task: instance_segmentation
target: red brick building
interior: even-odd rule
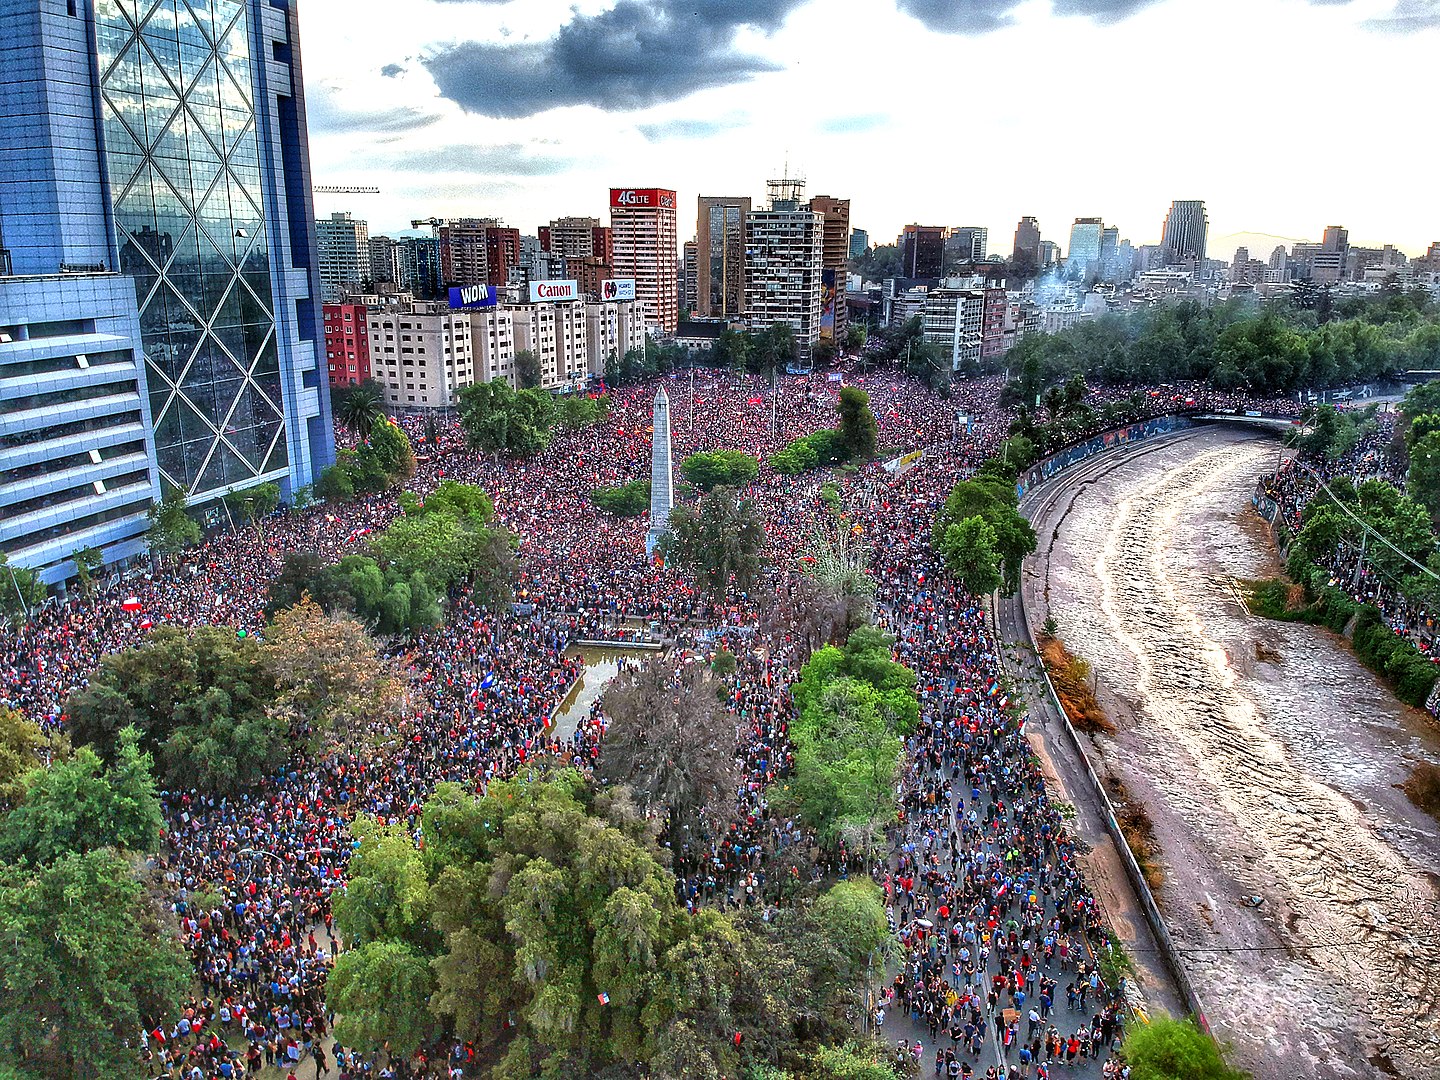
[[[370,357],[366,307],[358,304],[323,304],[324,335],[330,386],[354,385],[371,378],[372,373]]]

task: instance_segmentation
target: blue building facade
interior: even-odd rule
[[[48,584],[62,581],[76,573],[72,557],[83,548],[97,549],[108,564],[129,558],[144,551],[149,509],[159,496],[158,473],[150,435],[149,403],[133,283],[117,274],[70,272],[50,275],[0,276],[0,549],[14,564],[35,569]]]
[[[335,457],[325,380],[319,360],[322,335],[296,11],[287,0],[0,0],[0,241],[13,275],[112,270],[132,280],[143,352],[154,456],[164,483],[184,489],[196,503],[265,481],[278,480],[286,494],[311,483]]]

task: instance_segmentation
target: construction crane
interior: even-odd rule
[[[314,193],[337,194],[380,194],[380,188],[371,186],[343,185],[318,185],[313,185]]]
[[[417,229],[427,226],[433,228],[438,228],[446,224],[445,220],[432,217],[427,219],[416,219],[411,221],[411,229]]]

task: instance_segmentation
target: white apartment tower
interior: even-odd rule
[[[364,284],[372,275],[368,225],[365,221],[353,219],[349,212],[335,212],[327,219],[321,219],[316,222],[316,238],[320,280],[324,303],[338,303],[348,293],[362,291]]]
[[[820,336],[825,215],[802,205],[800,198],[803,181],[771,181],[768,209],[750,211],[745,220],[745,318],[749,327],[757,332],[777,323],[789,324],[794,331],[802,357],[808,358]]]

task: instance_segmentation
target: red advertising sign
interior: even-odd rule
[[[673,190],[661,189],[627,189],[610,189],[610,205],[611,209],[654,208],[674,209],[676,205],[676,194]]]

